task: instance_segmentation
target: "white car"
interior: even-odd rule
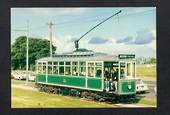
[[[155,85],[154,90],[156,96],[157,94],[157,87]]]
[[[25,80],[26,78],[26,72],[22,71],[14,71],[16,72],[12,72],[12,75],[14,79],[21,80]]]
[[[148,85],[144,83],[141,79],[136,79],[136,92],[139,93],[143,93],[147,91],[148,89]]]
[[[36,77],[36,74],[32,72],[30,72],[29,75],[28,80],[31,81],[35,81]]]

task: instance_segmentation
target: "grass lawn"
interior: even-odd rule
[[[151,77],[155,78],[156,76],[156,67],[151,67],[141,66],[143,67],[138,66],[137,65],[136,70],[137,74],[136,72],[137,78],[138,76],[143,77]]]
[[[75,98],[67,96],[63,96],[51,94],[49,94],[42,92],[27,90],[22,89],[18,88],[12,87],[12,95],[11,99],[12,99],[11,107],[14,108],[93,108],[97,107],[101,108],[108,107],[116,107],[116,106],[112,104],[102,103],[92,101],[84,100],[79,98]]]
[[[28,86],[32,86],[32,87],[36,84],[33,82],[29,82],[27,85],[25,80],[11,80],[11,84],[19,84],[17,85],[21,84],[20,85]]]
[[[26,87],[34,87],[34,83],[25,84],[25,81],[13,80],[11,80],[12,85],[11,100],[11,107],[14,108],[105,108],[122,107],[114,104],[110,104],[102,102],[103,103],[92,101],[91,100],[89,101],[84,99],[72,97],[67,96],[50,94],[33,90],[24,89],[23,86]],[[147,105],[156,106],[156,102],[150,100],[142,99],[137,103]],[[13,87],[17,85],[21,87],[23,88],[15,87]]]
[[[144,104],[154,106],[156,107],[157,103],[154,101],[143,99],[142,99],[137,103]]]

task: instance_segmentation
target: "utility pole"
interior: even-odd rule
[[[29,55],[28,57],[29,51],[29,47],[28,49],[29,43],[29,39],[28,41],[29,35],[29,20],[27,20],[27,34],[26,47],[26,85],[28,83],[28,79],[29,75],[28,76],[29,72],[28,74],[29,62],[29,57],[28,59]]]
[[[28,46],[29,42],[29,39],[28,41],[29,37],[29,20],[27,20],[27,28],[25,29],[12,29],[12,31],[21,31],[26,32],[26,85],[28,83],[28,79],[29,75],[28,71],[29,65],[29,57],[28,59],[29,55],[28,57],[29,53],[29,47],[28,49],[29,45]]]
[[[52,26],[54,25],[51,20],[48,24],[47,22],[49,29],[49,33],[50,45],[50,57],[52,57]]]

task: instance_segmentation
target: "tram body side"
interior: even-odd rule
[[[48,62],[43,62],[41,63],[43,67],[42,69],[45,69],[46,72],[45,73],[41,73],[37,72],[38,73],[36,79],[36,83],[39,84],[43,84],[53,86],[67,87],[70,88],[84,90],[90,91],[94,91],[112,94],[114,95],[112,96],[116,95],[120,95],[118,96],[125,95],[132,95],[136,93],[135,86],[136,86],[135,82],[136,81],[131,79],[119,80],[117,83],[117,91],[115,92],[112,91],[106,92],[104,78],[103,63],[105,62],[102,62],[102,77],[100,78],[92,77],[86,77],[88,76],[86,73],[86,76],[80,76],[64,75],[66,74],[62,75],[51,73],[49,71]],[[87,61],[86,63],[86,72],[88,68],[87,65]],[[37,62],[37,66],[39,63],[40,62]],[[38,70],[38,67],[37,68]]]

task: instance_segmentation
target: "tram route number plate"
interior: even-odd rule
[[[120,59],[131,59],[135,58],[135,55],[133,54],[119,54],[118,57]]]

